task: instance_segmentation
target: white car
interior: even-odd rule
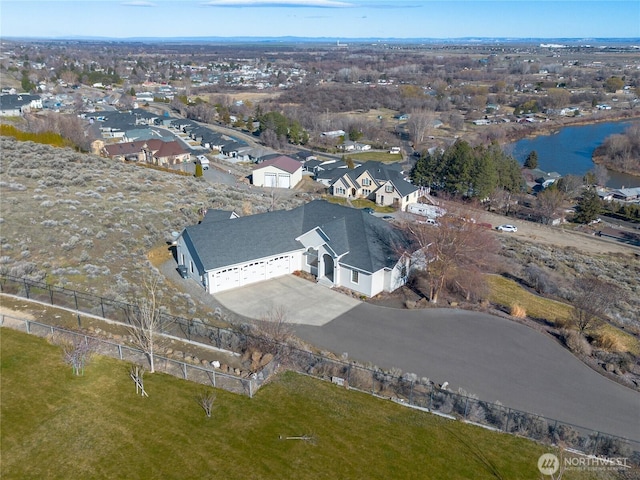
[[[503,232],[517,232],[517,227],[513,225],[508,224],[504,224],[497,227],[496,228],[498,231]]]

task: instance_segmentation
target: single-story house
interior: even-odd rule
[[[24,93],[22,94],[6,94],[0,95],[0,116],[19,116],[32,110],[33,109],[43,109],[42,98],[38,95],[32,95]]]
[[[177,241],[177,255],[178,267],[184,276],[196,280],[207,292],[211,294],[302,271],[313,274],[322,285],[344,287],[367,296],[373,296],[384,291],[393,291],[406,283],[411,263],[410,256],[403,252],[410,247],[406,237],[388,222],[361,210],[317,200],[290,210],[282,210],[236,218],[225,218],[204,222],[184,229]]]
[[[636,187],[632,188],[623,188],[617,189],[612,191],[613,199],[617,200],[628,201],[634,201],[640,199],[640,187]]]
[[[338,149],[344,151],[366,151],[371,149],[371,145],[348,140],[337,146]]]
[[[418,202],[419,188],[404,180],[399,169],[374,161],[370,161],[354,169],[347,169],[340,176],[334,177],[334,181],[330,186],[330,193],[335,196],[346,198],[365,198],[373,200],[379,205],[391,205],[403,211],[406,210],[407,204]]]
[[[190,152],[184,149],[179,141],[175,140],[166,142],[160,139],[151,139],[131,142],[124,142],[106,145],[104,147],[102,153],[106,156],[117,160],[140,161],[160,165],[171,165],[186,162],[190,160]]]
[[[326,131],[321,133],[322,138],[323,137],[333,138],[344,137],[347,133],[343,130],[335,130],[333,131]]]
[[[264,161],[254,168],[252,176],[252,184],[261,187],[294,188],[302,179],[302,163],[288,156],[280,155],[280,156]]]

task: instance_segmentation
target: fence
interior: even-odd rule
[[[342,385],[378,396],[392,399],[399,403],[424,409],[428,411],[500,431],[521,436],[544,443],[556,445],[594,455],[629,458],[632,463],[640,466],[640,442],[597,431],[557,420],[507,407],[501,404],[483,401],[477,398],[437,387],[426,379],[422,380],[412,373],[400,377],[381,370],[370,369],[354,363],[344,362],[298,350],[289,352],[289,357],[299,371]]]
[[[630,458],[633,463],[640,465],[640,442],[518,410],[439,388],[429,382],[423,382],[412,374],[400,376],[378,369],[373,369],[353,363],[339,361],[319,354],[272,342],[270,347],[282,359],[286,359],[287,367],[297,371],[379,396],[393,399],[403,404],[425,409],[431,412],[462,419],[475,424],[539,441],[574,449],[590,454]],[[0,292],[11,294],[41,301],[129,324],[136,306],[92,295],[15,277],[0,276]],[[249,343],[267,345],[269,341],[235,330],[221,328],[179,317],[164,314],[160,333],[236,352],[245,351]],[[157,370],[159,365],[167,372],[179,377],[252,396],[280,365],[273,361],[249,380],[216,372],[211,378],[211,370],[174,360],[154,356]],[[114,357],[123,358],[120,349]],[[233,379],[220,383],[221,378]],[[43,325],[45,329],[56,328]]]
[[[79,340],[91,345],[92,349],[95,353],[142,365],[148,364],[146,353],[142,350],[81,333],[27,319],[23,319],[1,314],[0,319],[0,325],[41,337],[54,337],[57,341],[64,340],[72,341]],[[216,371],[216,370],[160,356],[154,354],[155,370],[163,373],[194,382],[218,388],[252,397],[258,387],[262,383],[259,378],[242,378]]]
[[[124,324],[131,325],[137,311],[138,307],[134,305],[119,301],[26,279],[4,275],[0,275],[0,292],[14,295],[29,299],[51,304],[51,305],[74,310]],[[212,326],[199,321],[162,313],[160,319],[158,333],[176,337],[226,350],[236,352],[245,350],[247,343],[247,335],[239,331]]]

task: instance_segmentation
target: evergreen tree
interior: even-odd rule
[[[601,212],[602,208],[602,202],[599,197],[596,190],[593,187],[585,190],[580,199],[577,206],[577,212],[574,218],[574,221],[586,224],[596,219]]]
[[[470,193],[470,196],[482,199],[488,197],[491,192],[497,187],[498,176],[495,162],[490,153],[485,151],[478,155],[475,161],[472,174],[473,180],[473,186]]]
[[[534,150],[530,152],[526,158],[524,163],[524,167],[528,169],[534,169],[538,167],[538,156],[537,152]]]

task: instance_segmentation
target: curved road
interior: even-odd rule
[[[506,406],[634,440],[640,442],[640,394],[609,380],[590,369],[552,339],[527,327],[502,318],[482,313],[448,309],[398,310],[367,304],[362,304],[322,326],[295,325],[295,331],[299,337],[319,347],[337,353],[348,352],[349,358],[363,362],[371,362],[385,369],[394,367],[426,377],[437,383],[449,382],[451,391],[460,387],[484,400],[499,401]]]

